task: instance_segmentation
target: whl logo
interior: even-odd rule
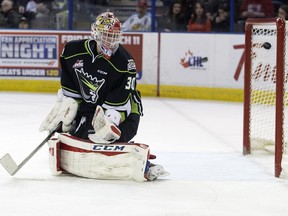
[[[208,61],[208,57],[205,57],[193,55],[193,51],[192,53],[189,49],[185,54],[185,56],[184,57],[180,59],[180,63],[184,68],[201,69],[206,69],[204,65],[204,63]]]
[[[71,67],[74,68],[82,68],[84,64],[83,65],[83,60],[77,60],[73,66]]]

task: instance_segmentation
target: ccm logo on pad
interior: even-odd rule
[[[117,145],[93,145],[93,148],[92,149],[96,151],[123,151],[125,148],[125,146],[121,145],[123,146]]]

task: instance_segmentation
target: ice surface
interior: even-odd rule
[[[288,216],[288,180],[275,178],[273,172],[273,157],[269,155],[242,156],[242,114],[243,110],[242,103],[236,103],[170,99],[143,97],[144,115],[141,121],[138,135],[133,139],[138,142],[149,144],[152,152],[158,156],[154,162],[163,165],[171,175],[155,182],[149,182],[139,183],[131,181],[105,180],[88,179],[64,175],[57,177],[51,176],[48,164],[48,149],[46,144],[13,178],[0,166],[0,216],[7,216],[123,216],[143,216],[249,216]],[[9,152],[18,165],[48,134],[38,132],[39,126],[54,104],[57,95],[47,94],[9,93],[1,92],[0,97],[0,157]]]

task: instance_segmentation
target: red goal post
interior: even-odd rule
[[[273,148],[275,153],[275,177],[286,176],[288,173],[288,90],[287,80],[288,76],[287,66],[288,44],[286,47],[287,36],[287,32],[286,28],[287,24],[283,19],[278,18],[276,19],[247,19],[245,29],[245,64],[244,87],[244,107],[243,142],[243,154],[246,155],[258,150],[267,150]]]

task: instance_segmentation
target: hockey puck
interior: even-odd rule
[[[263,45],[263,48],[268,50],[269,49],[271,48],[271,44],[269,42],[265,42]]]

